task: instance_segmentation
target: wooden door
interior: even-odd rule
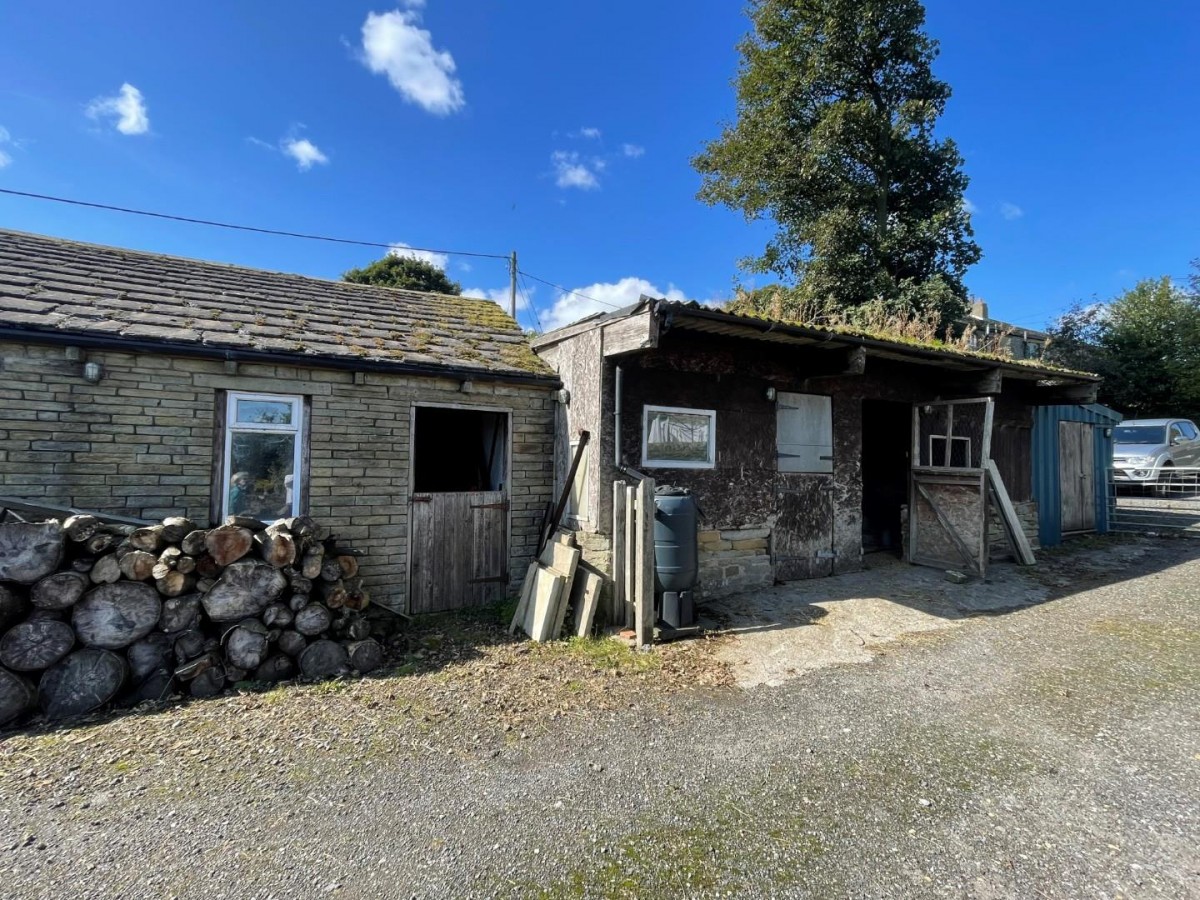
[[[412,495],[410,507],[411,550],[409,564],[409,612],[413,614],[444,611],[483,605],[502,599],[508,582],[507,559],[507,499],[503,491],[428,493]]]
[[[834,549],[833,478],[828,474],[788,475],[780,474],[776,483],[776,523],[773,533],[773,553],[777,580],[786,581],[833,575]]]
[[[986,574],[988,550],[988,508],[986,469],[990,457],[994,402],[989,398],[974,398],[968,400],[936,401],[914,405],[911,486],[911,501],[909,509],[909,561],[916,564],[965,570],[982,577]]]
[[[1059,422],[1059,464],[1061,527],[1063,532],[1091,531],[1095,529],[1095,483],[1092,424],[1077,422]]]
[[[829,396],[822,395],[779,392],[776,401],[777,471],[793,473],[833,473],[832,401]]]

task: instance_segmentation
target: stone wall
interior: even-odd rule
[[[307,509],[343,539],[367,553],[363,573],[375,600],[403,609],[406,597],[410,427],[412,406],[421,401],[512,410],[510,577],[518,585],[534,552],[544,507],[552,498],[553,403],[549,387],[473,381],[470,393],[463,393],[458,380],[396,374],[359,373],[303,367],[244,364],[154,354],[88,351],[85,360],[101,364],[103,375],[97,384],[83,380],[83,357],[70,359],[64,347],[0,342],[0,493],[28,500],[151,519],[180,514],[202,523],[212,519],[214,484],[223,482],[216,416],[226,390],[302,395],[310,408]]]
[[[1013,559],[1013,554],[1005,536],[999,513],[994,504],[989,504],[990,521],[989,526],[989,559],[994,560]],[[1014,502],[1014,507],[1023,530],[1032,548],[1036,550],[1040,547],[1038,506],[1035,500]]]
[[[748,590],[769,586],[774,583],[774,569],[770,555],[770,528],[763,526],[699,531],[699,582],[697,592],[699,600],[710,600]]]

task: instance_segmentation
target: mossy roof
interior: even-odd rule
[[[169,344],[296,355],[342,362],[357,359],[399,367],[442,367],[508,375],[554,376],[551,370],[531,350],[525,333],[498,305],[488,300],[356,284],[79,242],[0,229],[0,321],[24,330],[155,341]]]

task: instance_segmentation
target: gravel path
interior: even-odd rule
[[[1200,897],[1200,543],[1152,542],[1118,573],[1063,555],[1049,557],[1031,586],[1057,593],[1050,601],[891,641],[868,662],[829,666],[773,686],[735,689],[709,665],[713,647],[674,648],[653,662],[605,659],[568,649],[484,648],[428,672],[339,686],[250,694],[46,733],[11,736],[0,744],[0,872],[8,897],[732,897]],[[510,672],[517,672],[524,692],[514,700],[504,689]],[[1112,552],[1102,542],[1089,551],[1094,560]],[[709,683],[678,691],[688,679]]]

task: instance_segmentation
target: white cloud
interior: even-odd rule
[[[407,0],[408,11],[397,9],[383,14],[369,13],[362,27],[362,62],[372,73],[385,75],[394,89],[407,100],[436,115],[446,115],[457,111],[466,104],[461,82],[454,75],[457,66],[450,52],[434,49],[431,32],[418,27],[421,20],[418,10],[424,6],[424,0]]]
[[[599,181],[596,174],[587,162],[582,161],[578,153],[563,151],[555,151],[551,156],[555,177],[556,185],[561,188],[578,188],[584,190],[593,190],[599,188]],[[604,167],[597,165],[597,170]]]
[[[964,196],[962,200],[962,204],[965,211],[972,216],[978,214],[979,210],[977,206],[974,203]]]
[[[329,162],[328,157],[314,144],[306,138],[287,137],[281,141],[281,148],[284,153],[295,160],[300,171],[307,171],[317,164],[323,165]]]
[[[594,127],[581,127],[578,132],[571,136],[587,139],[600,139],[602,135],[601,129]]]
[[[483,288],[475,287],[465,288],[461,295],[474,298],[489,300],[499,305],[507,312],[510,307],[511,293],[511,287],[507,285],[499,288]],[[517,293],[517,306],[518,312],[530,309],[532,302],[532,295],[536,289],[533,285],[526,289],[519,289]]]
[[[91,119],[114,119],[116,130],[127,135],[139,135],[147,133],[150,128],[147,109],[142,92],[129,83],[123,83],[117,95],[97,98],[92,101],[87,108],[86,113]]]
[[[0,169],[4,168],[12,162],[12,157],[3,150],[3,145],[11,143],[11,137],[8,131],[2,126],[0,126]]]
[[[559,293],[551,309],[543,315],[543,324],[548,331],[559,328],[584,317],[599,312],[607,312],[636,303],[642,295],[682,302],[688,300],[684,293],[672,285],[664,292],[646,279],[634,277],[625,277],[616,282],[598,283],[576,289],[571,293]]]
[[[391,256],[410,258],[426,262],[445,272],[449,262],[449,255],[425,250],[415,249],[402,241],[391,245],[389,252]]]
[[[1024,210],[1016,204],[1009,202],[1004,202],[1000,204],[1000,214],[1005,220],[1012,221],[1021,218],[1024,214]]]
[[[622,144],[622,152],[625,157],[630,158],[638,158],[644,155],[645,151],[645,148],[639,145],[628,143]]]

